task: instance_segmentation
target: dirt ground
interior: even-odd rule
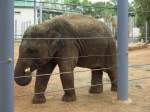
[[[93,95],[88,93],[90,82],[91,77],[90,75],[90,71],[86,72],[79,73],[75,73],[75,86],[76,86],[77,100],[76,102],[66,103],[61,101],[61,98],[63,94],[62,88],[61,83],[59,77],[59,75],[53,75],[50,80],[46,95],[47,101],[45,104],[36,105],[31,103],[34,84],[35,78],[33,78],[32,83],[29,85],[25,87],[19,87],[19,86],[15,84],[14,90],[15,94],[15,104],[15,112],[150,112],[150,79],[146,79],[140,80],[129,81],[129,97],[132,101],[131,103],[127,104],[116,100],[118,94],[110,92],[110,84],[108,84],[104,85],[104,92],[101,94]],[[130,51],[129,52],[129,65],[140,64],[146,64],[150,63],[150,47],[148,48],[138,50]],[[129,79],[132,79],[145,77],[150,76],[150,66],[145,66],[143,67],[129,67]],[[17,58],[18,52],[18,44],[15,44],[15,58]],[[105,75],[104,79],[104,83],[109,81],[107,75]],[[86,69],[80,68],[76,68],[75,71],[82,70],[88,70]],[[58,69],[57,67],[53,73],[59,73]],[[87,86],[83,88],[81,88],[83,86]]]

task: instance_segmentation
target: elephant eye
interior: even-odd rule
[[[29,48],[27,49],[27,53],[32,53],[30,54],[38,53],[38,50],[37,49]]]

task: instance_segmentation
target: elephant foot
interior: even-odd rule
[[[33,98],[32,103],[35,104],[41,104],[46,102],[46,98],[45,98],[44,94],[40,95],[35,95]]]
[[[62,101],[67,102],[71,102],[76,101],[76,95],[75,94],[73,95],[64,94],[62,98]]]
[[[90,88],[89,93],[94,94],[98,94],[103,92],[103,86],[95,86],[94,88],[94,86]]]
[[[111,91],[116,92],[117,90],[117,85],[114,85],[114,83],[111,87]]]

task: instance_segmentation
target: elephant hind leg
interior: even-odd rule
[[[117,74],[116,70],[112,69],[108,70],[107,71],[107,72],[111,82],[111,91],[117,91]]]
[[[102,93],[103,92],[103,88],[102,79],[103,71],[99,70],[92,70],[92,76],[91,83],[91,87],[89,91],[90,93],[95,94]]]

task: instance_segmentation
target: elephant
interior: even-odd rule
[[[103,71],[107,73],[110,79],[111,83],[111,91],[117,91],[117,85],[116,48],[116,41],[112,34],[110,30],[105,24],[90,16],[79,14],[73,13],[68,14],[64,14],[59,16],[54,17],[51,19],[39,24],[28,27],[24,33],[21,43],[19,47],[19,55],[14,71],[15,82],[21,86],[26,86],[31,82],[32,78],[31,73],[36,70],[36,77],[34,91],[35,93],[32,100],[32,104],[38,104],[45,103],[46,101],[45,93],[50,76],[57,64],[60,71],[60,77],[62,85],[64,91],[64,95],[62,97],[62,101],[69,102],[76,101],[76,94],[74,86],[74,76],[73,72],[75,67],[81,67],[91,69],[91,75],[92,73],[91,82],[91,86],[89,90],[90,93],[94,94],[103,93],[103,83],[102,79],[103,75]],[[47,75],[40,76],[42,74],[51,74]],[[27,71],[28,67],[30,70]]]

